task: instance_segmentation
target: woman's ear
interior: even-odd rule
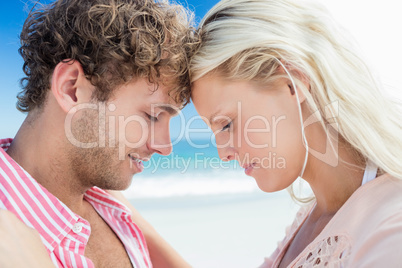
[[[74,61],[63,61],[58,64],[55,68],[53,72],[51,83],[51,91],[54,97],[61,108],[66,114],[75,106],[79,104],[85,103],[89,103],[91,100],[92,94],[95,88],[85,76],[81,65],[78,61],[72,60]]]
[[[306,99],[306,97],[302,90],[298,87],[298,83],[297,85],[296,80],[300,81],[304,87],[308,90],[310,90],[310,82],[308,78],[298,69],[295,68],[288,64],[284,63],[281,60],[281,64],[278,68],[278,72],[287,76],[288,76],[289,82],[288,81],[288,86],[292,95],[296,95],[296,91],[297,89],[297,95],[299,102],[299,103],[303,103]],[[295,85],[291,82],[294,81]],[[296,86],[296,90],[295,90],[294,86]]]

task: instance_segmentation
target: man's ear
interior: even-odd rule
[[[75,106],[82,103],[90,102],[94,88],[90,81],[86,78],[81,65],[78,61],[65,61],[58,63],[53,72],[51,84],[51,90],[54,97],[63,111],[67,113]]]

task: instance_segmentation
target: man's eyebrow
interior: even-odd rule
[[[178,115],[180,111],[180,109],[175,107],[171,105],[165,104],[159,104],[161,105],[157,105],[156,107],[168,113],[169,115],[174,116]]]

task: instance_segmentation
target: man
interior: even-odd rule
[[[167,156],[171,151],[169,121],[187,101],[179,93],[189,85],[187,69],[187,53],[192,42],[191,29],[182,7],[170,5],[164,1],[155,2],[150,0],[60,0],[31,12],[22,29],[20,53],[24,60],[23,90],[18,97],[18,109],[29,114],[14,139],[0,139],[0,208],[10,211],[27,225],[37,230],[53,263],[59,267],[150,267],[155,266],[174,267],[187,265],[155,232],[134,210],[134,214],[105,190],[123,190],[129,186],[133,175],[142,171],[143,165],[155,152]]]

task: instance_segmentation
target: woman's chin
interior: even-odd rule
[[[270,182],[266,180],[265,181],[261,181],[257,179],[256,180],[257,184],[261,191],[268,193],[271,193],[283,190],[284,189],[286,189],[286,187],[281,187],[276,183]]]
[[[272,176],[253,176],[254,180],[255,179],[258,186],[262,191],[267,193],[271,193],[283,190],[289,187],[292,183],[292,180],[291,182],[287,182],[284,180],[279,177],[281,176],[274,176],[270,175]]]

